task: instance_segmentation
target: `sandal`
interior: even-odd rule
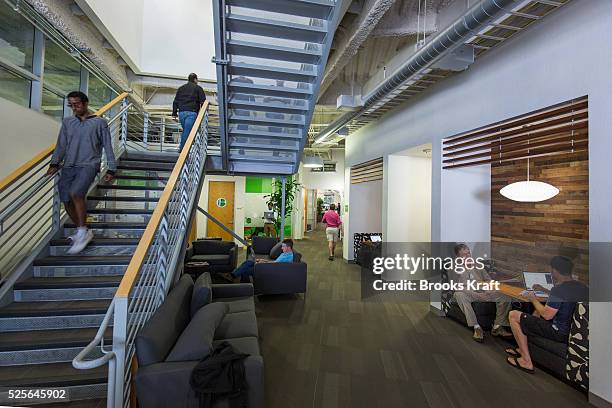
[[[507,348],[504,350],[506,354],[511,355],[509,356],[520,357],[521,355],[521,354],[518,348]]]
[[[517,357],[509,356],[506,360],[508,364],[515,368],[516,368],[531,374],[534,374],[534,369],[529,369],[520,365],[520,364]]]

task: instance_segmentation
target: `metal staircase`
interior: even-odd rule
[[[69,393],[72,401],[92,400],[92,407],[107,395],[107,367],[86,371],[74,369],[70,361],[94,338],[158,200],[163,186],[175,163],[176,156],[141,155],[130,154],[122,158],[116,179],[110,184],[99,184],[88,198],[90,207],[88,225],[94,233],[95,238],[83,252],[77,255],[65,255],[70,243],[66,237],[74,232],[71,223],[64,224],[59,237],[51,241],[46,250],[48,254],[33,262],[32,277],[20,281],[13,286],[13,302],[0,309],[0,386],[5,387],[29,388],[46,387],[64,387]],[[105,334],[106,344],[112,344],[112,329],[108,328]],[[102,355],[99,347],[94,355]],[[142,170],[146,167],[155,170]]]
[[[341,0],[214,0],[216,55],[218,86],[222,165],[224,170],[232,174],[247,173],[286,175],[297,172],[303,149],[307,141],[309,128],[339,14]]]

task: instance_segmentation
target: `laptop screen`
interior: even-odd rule
[[[550,273],[536,272],[523,272],[524,281],[526,289],[532,289],[533,285],[538,284],[545,288],[549,290],[552,289],[553,285],[552,275]]]

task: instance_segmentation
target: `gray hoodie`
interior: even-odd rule
[[[51,160],[51,166],[76,167],[92,167],[98,170],[100,169],[102,149],[104,148],[106,155],[109,172],[114,173],[116,170],[116,163],[107,122],[105,119],[92,115],[83,120],[75,116],[68,117],[63,120],[56,147]]]

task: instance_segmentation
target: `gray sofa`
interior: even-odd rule
[[[198,406],[198,399],[190,384],[190,378],[193,368],[218,344],[226,340],[237,352],[250,354],[244,361],[245,374],[248,387],[248,407],[253,408],[264,407],[264,367],[259,348],[257,323],[254,308],[253,286],[249,284],[210,285],[210,276],[207,272],[199,277],[195,283],[189,275],[184,275],[170,292],[163,303],[141,330],[136,339],[136,354],[138,362],[138,370],[135,377],[135,383],[139,407],[144,408],[178,406]],[[212,405],[216,408],[230,407],[227,400],[221,400]]]
[[[307,264],[302,261],[302,257],[300,253],[294,250],[294,263],[256,263],[253,281],[254,289],[256,294],[284,294],[305,293],[307,288]],[[279,256],[281,252],[279,239],[270,237],[254,237],[251,248],[256,259],[274,260]],[[250,256],[247,250],[247,258]]]
[[[185,262],[207,262],[209,265],[207,269],[211,273],[220,273],[233,271],[237,265],[237,255],[238,251],[237,246],[234,242],[208,239],[200,239],[192,242],[192,246],[187,251],[185,258]]]

